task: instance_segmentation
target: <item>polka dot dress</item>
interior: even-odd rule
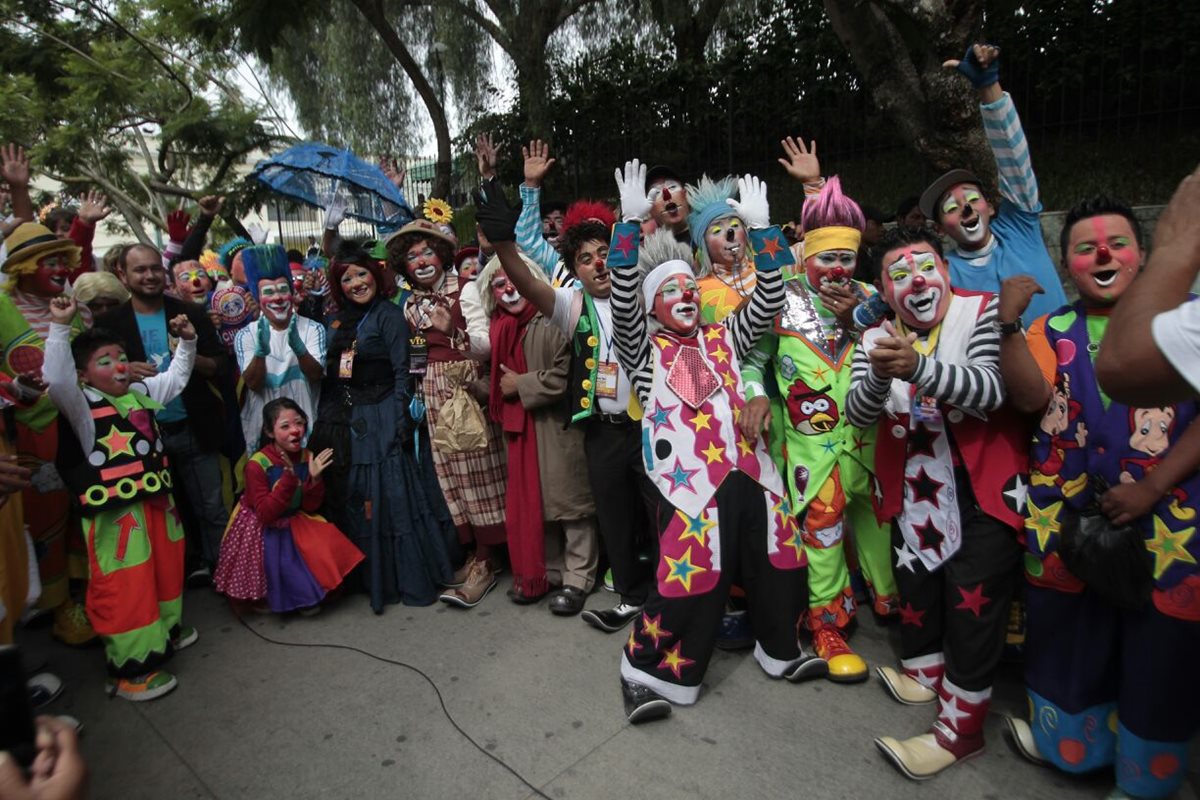
[[[239,504],[222,542],[214,583],[216,589],[232,599],[254,601],[264,599],[267,594],[267,583],[264,565],[264,548],[261,524],[253,511]]]

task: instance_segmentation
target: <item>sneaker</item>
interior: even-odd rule
[[[738,611],[728,611],[723,615],[715,644],[717,648],[727,651],[733,651],[747,649],[754,646],[755,641],[748,617],[744,610]]]
[[[212,585],[212,571],[207,565],[201,564],[190,569],[185,579],[185,584],[187,588],[204,588]]]
[[[599,610],[587,610],[582,612],[581,619],[591,626],[608,633],[617,632],[623,628],[642,611],[642,607],[628,604],[623,602],[609,609]]]
[[[54,610],[54,624],[52,630],[52,636],[65,644],[72,646],[82,646],[94,641],[97,637],[83,606],[72,600],[68,600]]]
[[[610,592],[615,592],[615,589],[613,581],[613,574],[610,567],[604,574],[602,584],[604,589]]]
[[[781,676],[790,683],[799,683],[810,680],[829,677],[830,668],[827,662],[819,656],[807,653],[802,648],[800,659]]]
[[[473,554],[468,556],[464,564],[453,573],[451,580],[442,585],[447,588],[461,588],[466,581],[471,568],[475,560]]]
[[[160,669],[131,679],[121,678],[115,680],[110,678],[106,683],[107,692],[110,697],[114,696],[135,702],[142,702],[156,699],[169,693],[177,687],[177,679],[171,674]]]
[[[622,678],[621,684],[624,708],[628,721],[633,724],[638,724],[667,717],[672,713],[671,703],[646,686],[634,683]]]
[[[446,603],[464,608],[471,608],[479,604],[482,600],[497,584],[495,573],[485,561],[473,561],[464,583],[461,587],[452,589],[440,595],[439,599]]]
[[[832,625],[822,625],[813,632],[813,645],[818,655],[828,663],[829,667],[828,679],[833,682],[846,683],[855,683],[868,680],[868,669],[865,661],[852,650],[846,642],[844,632]]]
[[[199,637],[198,632],[194,627],[188,626],[179,626],[171,641],[173,647],[175,651],[179,651],[188,647],[195,643]]]
[[[43,672],[34,675],[26,681],[29,702],[32,709],[36,710],[48,704],[57,698],[63,692],[63,683],[57,676],[47,672]]]

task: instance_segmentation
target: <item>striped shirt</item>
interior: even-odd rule
[[[553,278],[560,263],[559,254],[544,237],[541,220],[540,201],[541,194],[540,189],[521,184],[518,189],[523,206],[516,225],[516,243],[525,254],[541,267],[547,276]]]
[[[1041,212],[1038,184],[1034,173],[1027,143],[1016,108],[1009,94],[1005,92],[1000,100],[980,105],[984,131],[998,167],[999,185],[1001,195],[1023,211]]]
[[[967,346],[967,364],[951,364],[940,362],[934,357],[918,354],[916,370],[910,382],[923,395],[967,411],[989,412],[997,409],[1003,404],[1005,396],[999,365],[999,334],[995,328],[998,305],[997,298],[991,297],[977,320]],[[845,405],[848,422],[858,427],[867,427],[879,419],[888,398],[892,380],[874,373],[865,347],[858,347],[852,364],[851,387]]]

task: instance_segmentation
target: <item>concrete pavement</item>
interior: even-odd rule
[[[922,785],[903,778],[874,750],[873,735],[917,735],[933,721],[934,707],[903,707],[888,699],[876,681],[849,687],[823,682],[796,685],[768,680],[748,653],[716,655],[699,703],[663,721],[636,728],[624,721],[616,669],[624,634],[605,636],[575,618],[554,618],[543,604],[518,608],[504,597],[502,584],[476,609],[390,607],[377,618],[361,596],[346,598],[316,618],[247,617],[258,634],[297,645],[338,644],[411,664],[432,676],[453,719],[488,753],[502,760],[551,798],[898,798],[1045,798],[1051,800],[1104,797],[1113,786],[1108,774],[1075,779],[1025,762],[1006,746],[998,713],[1021,713],[1026,705],[1014,673],[1005,672],[988,725],[988,752]],[[406,798],[440,800],[535,797],[530,788],[470,744],[446,719],[434,689],[416,672],[350,650],[270,644],[250,633],[211,590],[188,590],[183,618],[200,630],[200,640],[171,663],[180,687],[166,698],[143,705],[104,698],[101,650],[73,651],[51,642],[47,630],[21,633],[29,663],[44,657],[68,685],[50,711],[75,715],[87,725],[83,741],[96,800],[203,798]],[[877,627],[867,613],[853,643],[872,665],[894,662],[894,630]],[[1194,747],[1187,798],[1197,798],[1197,760]],[[614,597],[601,591],[587,605],[605,607]]]

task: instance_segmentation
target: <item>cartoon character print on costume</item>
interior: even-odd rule
[[[828,384],[815,390],[798,377],[789,387],[786,403],[792,425],[799,433],[810,436],[825,434],[834,430],[840,419],[840,412],[837,404],[828,393],[832,387]]]
[[[1086,479],[1081,482],[1079,474],[1069,480],[1064,477],[1063,470],[1067,451],[1087,448],[1087,426],[1079,417],[1083,407],[1070,397],[1070,375],[1060,374],[1053,388],[1050,402],[1039,424],[1039,430],[1049,438],[1045,445],[1036,442],[1032,451],[1031,466],[1031,481],[1035,484],[1053,484],[1064,488],[1064,495],[1071,498],[1082,489]]]

